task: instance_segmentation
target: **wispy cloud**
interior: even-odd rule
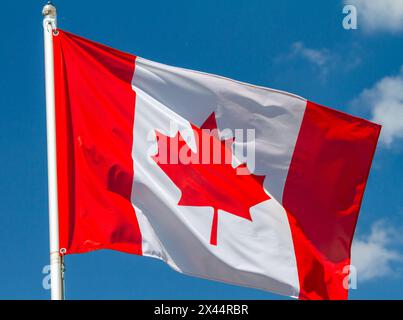
[[[344,0],[344,5],[350,4],[356,6],[357,10],[359,28],[362,27],[366,31],[370,32],[379,31],[389,31],[394,32],[403,31],[403,0]]]
[[[335,51],[330,50],[326,48],[312,48],[300,41],[299,41],[292,44],[288,53],[280,56],[275,59],[276,62],[286,62],[292,60],[302,59],[315,69],[318,72],[321,79],[325,81],[327,77],[331,72],[350,71],[361,63],[360,55],[347,53],[345,57],[343,57]],[[358,47],[354,47],[351,53],[356,51]]]
[[[324,48],[316,49],[308,47],[302,42],[296,42],[291,45],[291,52],[283,58],[287,59],[292,59],[301,58],[307,61],[316,68],[319,72],[323,81],[326,78],[336,59],[336,56],[332,54],[329,50]]]
[[[357,271],[358,281],[367,281],[378,278],[390,277],[394,277],[399,275],[398,269],[403,265],[403,254],[396,248],[401,248],[402,243],[399,239],[399,230],[395,227],[390,226],[383,221],[378,221],[372,225],[371,231],[369,235],[359,238],[353,242],[352,251],[352,265],[356,267]]]
[[[307,47],[303,42],[296,42],[292,44],[292,49],[291,56],[300,56],[304,58],[310,62],[320,67],[323,67],[331,63],[333,57],[332,56],[331,52],[327,49],[315,49]]]
[[[403,138],[403,65],[400,72],[400,73],[394,76],[388,76],[378,81],[372,88],[366,89],[360,94],[358,98],[353,101],[353,106],[370,107],[372,115],[372,120],[383,125],[380,141],[385,145],[390,146],[396,139]]]

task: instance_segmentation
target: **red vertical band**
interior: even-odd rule
[[[308,102],[288,174],[283,197],[283,204],[288,213],[294,243],[300,283],[300,299],[347,299],[348,291],[343,284],[348,272],[343,268],[350,263],[350,253],[353,236],[365,187],[380,131],[380,126],[340,112]]]
[[[132,89],[131,82],[135,66],[135,57],[60,30],[58,36],[54,36],[54,48],[56,108],[57,164],[58,181],[60,248],[67,248],[67,254],[80,253],[103,248],[113,249],[141,255],[141,235],[137,219],[130,199],[133,179],[133,169],[132,152],[135,103],[135,93]]]

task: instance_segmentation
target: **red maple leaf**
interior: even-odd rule
[[[232,149],[233,139],[225,140],[220,140],[217,129],[217,125],[214,112],[213,112],[200,128],[192,125],[198,152],[193,152],[179,133],[174,137],[166,136],[156,130],[158,153],[152,157],[165,173],[182,192],[178,205],[185,206],[211,206],[214,210],[213,220],[210,240],[210,244],[217,245],[218,209],[225,211],[251,221],[250,207],[269,199],[269,195],[264,191],[263,182],[265,177],[252,174],[244,163],[235,168],[232,165]],[[237,173],[241,167],[243,171],[242,175]]]

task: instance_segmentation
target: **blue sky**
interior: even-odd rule
[[[342,26],[344,1],[296,0],[272,1],[267,0],[141,1],[56,1],[60,28],[137,55],[164,63],[213,73],[260,85],[288,91],[325,105],[384,124],[383,135],[375,157],[358,224],[353,257],[358,268],[358,288],[349,292],[352,299],[380,298],[385,299],[403,299],[403,240],[399,236],[403,230],[403,68],[403,6],[401,0],[353,0],[345,2],[356,5],[358,12],[358,30],[345,30]],[[42,268],[48,264],[47,180],[42,19],[40,14],[44,1],[3,2],[0,17],[1,51],[0,104],[2,112],[0,119],[0,299],[47,299],[50,293],[42,287]],[[278,299],[282,297],[261,291],[184,276],[175,272],[160,261],[111,251],[100,251],[92,253],[67,257],[66,292],[69,299]]]

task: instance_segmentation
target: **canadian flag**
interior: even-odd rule
[[[346,299],[351,244],[366,183],[380,130],[379,125],[324,107],[288,93],[244,83],[218,76],[165,65],[124,53],[60,30],[54,37],[58,195],[60,246],[68,254],[80,253],[107,248],[161,259],[174,269],[185,274],[256,288],[303,299]]]

